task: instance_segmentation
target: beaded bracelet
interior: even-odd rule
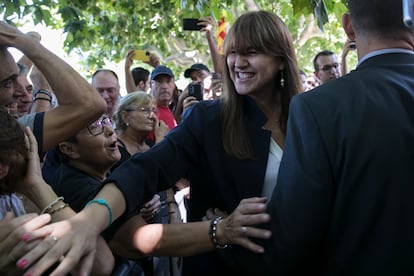
[[[49,213],[49,215],[52,210],[53,212],[53,207],[60,201],[64,201],[64,197],[59,197],[53,201],[49,204],[42,210],[41,214]],[[63,209],[62,207],[60,210]]]
[[[35,97],[33,100],[33,102],[37,101],[38,100],[44,100],[49,102],[50,103],[51,103],[51,99],[48,99],[39,97]]]
[[[217,225],[220,220],[222,220],[222,217],[219,216],[217,217],[211,221],[209,231],[209,235],[212,242],[216,249],[223,249],[227,248],[228,245],[226,244],[223,245],[219,244],[217,237]]]
[[[43,89],[41,89],[37,90],[37,91],[33,93],[33,96],[35,99],[38,94],[42,94],[48,96],[50,101],[52,100],[52,96],[51,92],[48,91]]]
[[[65,203],[61,205],[57,208],[56,209],[52,209],[52,210],[48,212],[51,216],[52,215],[55,213],[60,211],[69,206],[69,204],[67,203]]]
[[[86,207],[94,203],[104,206],[108,209],[109,215],[109,227],[112,223],[112,209],[108,203],[104,199],[100,198],[99,199],[95,199],[88,202],[85,206]]]

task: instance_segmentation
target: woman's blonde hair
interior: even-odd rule
[[[284,69],[279,71],[274,77],[277,89],[273,96],[273,101],[281,106],[280,126],[283,132],[286,133],[287,120],[290,101],[293,96],[301,91],[301,84],[298,72],[299,71],[295,52],[291,35],[288,29],[281,19],[276,14],[266,11],[256,11],[243,14],[236,20],[226,36],[223,48],[225,58],[233,51],[246,54],[252,49],[258,52],[280,58],[284,65]],[[221,115],[224,148],[227,153],[239,159],[252,159],[251,145],[246,132],[243,110],[243,96],[239,95],[236,91],[228,69],[226,60],[224,57],[223,73],[224,87],[221,99],[222,106]]]
[[[127,126],[125,122],[123,121],[122,114],[130,111],[137,108],[141,108],[153,103],[155,102],[152,96],[144,92],[132,92],[123,97],[119,102],[116,110],[114,114],[114,119],[116,124],[116,128],[117,132],[122,132],[126,130]]]

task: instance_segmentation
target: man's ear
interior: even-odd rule
[[[77,150],[77,148],[75,144],[70,142],[62,142],[60,143],[59,144],[59,150],[70,159],[77,159],[79,158],[79,154]]]
[[[7,164],[8,165],[1,163],[0,164],[0,179],[1,179],[5,178],[8,174],[9,170],[9,165]]]
[[[355,34],[350,17],[350,14],[348,13],[346,13],[342,15],[342,26],[349,39],[349,40],[354,41],[355,39]]]

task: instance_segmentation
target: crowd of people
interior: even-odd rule
[[[210,17],[200,19],[199,23],[209,46],[213,70],[198,62],[183,70],[184,76],[200,86],[201,98],[197,98],[188,87],[180,91],[176,84],[176,74],[153,54],[146,63],[153,67],[151,71],[141,67],[132,68],[135,50],[130,48],[125,56],[125,76],[127,95],[121,97],[118,75],[110,69],[95,70],[90,83],[61,59],[42,46],[40,36],[33,32],[25,34],[4,22],[0,23],[0,272],[6,275],[65,275],[72,273],[99,275],[305,275],[403,275],[414,273],[411,212],[414,208],[411,195],[414,178],[412,141],[414,137],[414,79],[410,76],[414,66],[414,32],[402,23],[402,4],[390,0],[358,1],[348,0],[348,10],[341,19],[347,38],[340,62],[333,51],[326,50],[315,54],[313,76],[308,76],[299,67],[291,35],[285,23],[273,12],[255,11],[240,15],[227,32],[222,54],[217,51],[213,36],[214,22]],[[359,61],[357,67],[348,73],[346,55],[356,49]],[[15,62],[8,47],[17,48],[25,55]]]

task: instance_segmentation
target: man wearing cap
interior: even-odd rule
[[[211,75],[209,70],[208,67],[203,64],[199,63],[195,63],[197,64],[194,64],[189,68],[185,70],[184,75],[187,78],[191,78],[193,82],[194,81],[202,82],[205,78]]]
[[[175,119],[169,107],[173,94],[175,87],[174,75],[169,67],[160,65],[153,70],[151,74],[151,81],[150,85],[152,94],[156,100],[158,112],[157,116],[160,121],[164,121],[170,129],[173,129],[177,124]]]
[[[189,68],[184,71],[184,76],[187,78],[191,78],[192,83],[200,83],[202,87],[203,91],[203,100],[211,100],[215,98],[212,87],[212,75],[208,67],[200,63],[196,63]],[[181,122],[182,116],[185,110],[186,110],[191,106],[198,102],[194,97],[189,97],[188,91],[188,87],[184,89],[184,90],[179,97],[174,112],[175,120],[179,123]]]
[[[199,63],[195,63],[197,64],[194,64],[189,68],[185,70],[184,75],[187,78],[191,78],[192,82],[197,82],[202,84],[203,90],[203,96],[204,100],[212,99],[214,98],[212,92],[212,75],[209,69],[206,65]]]

